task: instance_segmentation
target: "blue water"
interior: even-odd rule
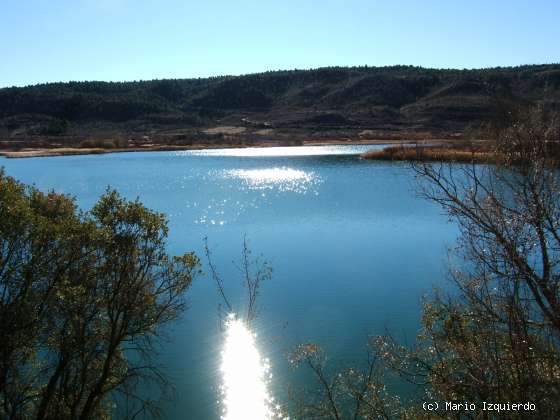
[[[170,222],[169,251],[176,254],[194,250],[202,254],[203,239],[206,235],[217,265],[226,283],[227,292],[236,307],[242,308],[244,300],[240,274],[232,262],[239,260],[245,234],[254,254],[261,254],[274,268],[273,279],[263,285],[259,298],[260,313],[255,325],[262,353],[270,358],[274,375],[272,382],[273,390],[281,399],[288,384],[299,379],[287,368],[286,353],[294,344],[311,341],[324,346],[333,361],[363,361],[367,336],[390,331],[402,340],[413,342],[419,326],[421,297],[435,285],[445,285],[446,248],[454,244],[457,232],[438,207],[416,196],[417,182],[406,164],[360,160],[357,155],[371,146],[319,146],[313,147],[258,149],[237,149],[194,152],[152,152],[22,159],[0,159],[8,174],[40,188],[74,195],[82,209],[89,209],[109,184],[130,199],[138,197],[150,208],[166,213]],[[165,406],[168,418],[187,419],[216,418],[219,355],[221,337],[218,312],[219,298],[210,277],[200,277],[189,291],[189,310],[169,333],[170,342],[162,346],[159,360],[166,365],[176,385],[177,398]]]

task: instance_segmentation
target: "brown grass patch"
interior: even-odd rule
[[[496,159],[494,154],[487,150],[476,148],[468,148],[462,147],[458,148],[442,146],[429,147],[399,146],[393,146],[378,150],[367,151],[360,156],[364,159],[375,160],[419,161],[444,161],[448,162],[479,163],[483,163],[494,162]]]
[[[206,134],[213,135],[218,134],[231,135],[244,133],[247,129],[245,127],[231,126],[220,126],[218,127],[210,128],[203,131]]]

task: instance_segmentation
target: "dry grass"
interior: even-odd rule
[[[205,133],[211,135],[219,134],[230,135],[245,133],[246,129],[245,127],[232,126],[220,126],[218,127],[210,128],[203,131]]]
[[[393,146],[378,150],[368,151],[361,155],[362,159],[377,160],[417,161],[437,161],[474,163],[486,163],[495,161],[495,155],[489,151],[481,148],[469,148],[462,146],[458,147],[446,146],[422,147],[406,146]]]

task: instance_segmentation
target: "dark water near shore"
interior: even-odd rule
[[[293,344],[312,341],[324,345],[333,360],[363,360],[368,335],[383,334],[388,328],[399,338],[413,341],[419,325],[421,296],[430,291],[432,285],[442,285],[446,266],[446,247],[453,246],[457,232],[438,207],[416,196],[414,174],[405,164],[364,161],[355,156],[372,146],[320,146],[293,148],[211,150],[196,152],[156,152],[21,159],[0,159],[8,174],[43,190],[52,189],[75,196],[80,206],[88,210],[109,184],[130,199],[138,197],[149,207],[168,214],[170,224],[169,250],[174,254],[194,250],[201,254],[203,241],[206,235],[231,299],[239,307],[244,307],[240,273],[231,262],[239,260],[244,234],[248,238],[253,254],[262,254],[274,268],[273,280],[263,285],[259,299],[260,315],[255,325],[262,353],[271,359],[274,392],[281,399],[288,382],[297,378],[286,368],[285,353]],[[171,342],[163,346],[159,361],[166,364],[177,385],[177,400],[167,405],[168,418],[187,419],[217,418],[216,388],[220,381],[218,367],[221,337],[217,306],[220,301],[210,277],[201,277],[195,282],[189,292],[189,310],[170,332]]]

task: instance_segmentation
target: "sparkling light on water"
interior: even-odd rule
[[[237,178],[245,181],[253,188],[277,188],[281,191],[306,192],[307,188],[314,183],[319,182],[319,180],[314,173],[287,167],[276,167],[272,168],[252,169],[239,169],[224,171],[224,176],[231,178]]]
[[[346,145],[342,146],[336,145],[330,146],[308,146],[286,147],[257,147],[237,148],[215,149],[192,150],[175,152],[180,155],[228,157],[272,157],[295,156],[311,156],[334,155],[348,155],[359,154],[373,147],[370,145],[360,145],[350,146]]]
[[[262,358],[256,346],[255,336],[247,327],[244,322],[231,315],[226,322],[226,334],[224,348],[222,352],[221,371],[223,383],[222,388],[222,401],[223,409],[222,420],[263,420],[280,418],[277,412],[279,407],[275,406],[274,399],[269,395],[268,384],[271,376],[269,361]]]

